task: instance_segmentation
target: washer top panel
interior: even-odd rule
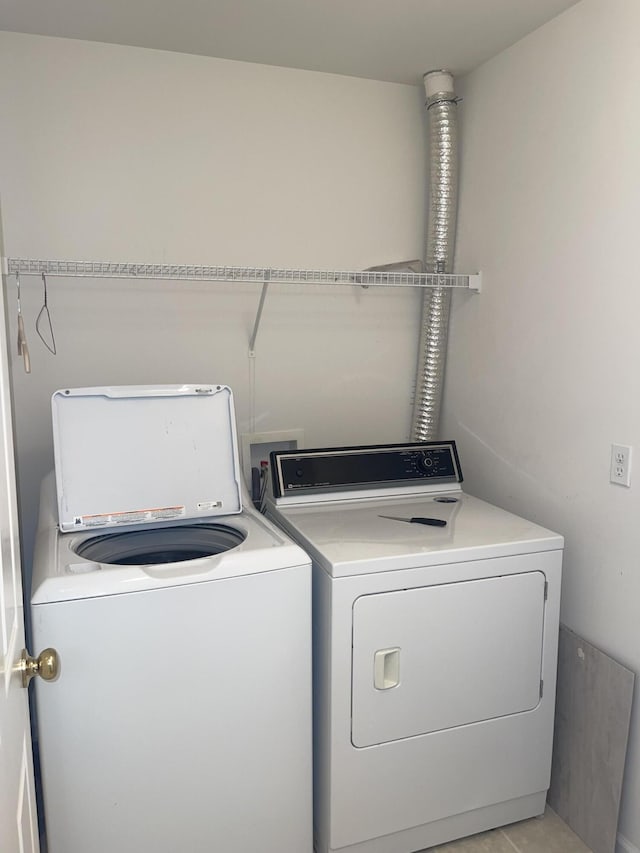
[[[224,519],[192,521],[186,525],[175,521],[155,526],[143,525],[114,530],[58,532],[54,477],[52,472],[43,479],[33,564],[32,603],[38,604],[140,592],[193,583],[210,582],[309,565],[309,557],[276,526],[251,508]]]
[[[67,389],[54,392],[52,403],[55,465],[60,529],[64,531],[181,521],[237,513],[242,510],[236,430],[232,391],[225,385],[165,385]]]

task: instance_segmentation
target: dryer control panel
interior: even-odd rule
[[[461,483],[463,478],[454,441],[444,441],[286,451],[274,451],[270,456],[274,498],[295,495],[318,495],[336,492],[378,490],[388,488]]]

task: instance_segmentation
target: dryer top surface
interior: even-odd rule
[[[563,536],[458,490],[450,493],[453,502],[442,502],[443,494],[354,501],[336,501],[304,506],[271,507],[270,513],[300,544],[310,555],[332,575],[337,577],[514,555],[563,549]],[[446,522],[446,526],[437,527],[389,519],[381,516],[438,518]]]

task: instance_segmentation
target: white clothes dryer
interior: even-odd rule
[[[225,385],[72,389],[54,394],[53,406],[57,490],[52,474],[44,480],[34,563],[32,614],[34,644],[57,648],[62,666],[57,682],[36,684],[38,733],[48,853],[157,853],[264,850],[270,853],[311,853],[311,684],[310,561],[304,552],[257,512],[242,507],[232,394]]]
[[[273,493],[266,512],[313,557],[314,674],[314,805],[316,853],[409,853],[543,812],[550,778],[563,537],[464,493],[455,442],[446,442],[282,452],[271,454]]]

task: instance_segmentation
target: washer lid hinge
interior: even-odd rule
[[[544,600],[546,601],[548,598],[548,585],[549,587],[548,581],[545,581],[544,586]]]
[[[542,678],[540,681],[540,691],[539,693],[541,699],[543,696],[543,692],[544,682]]]

